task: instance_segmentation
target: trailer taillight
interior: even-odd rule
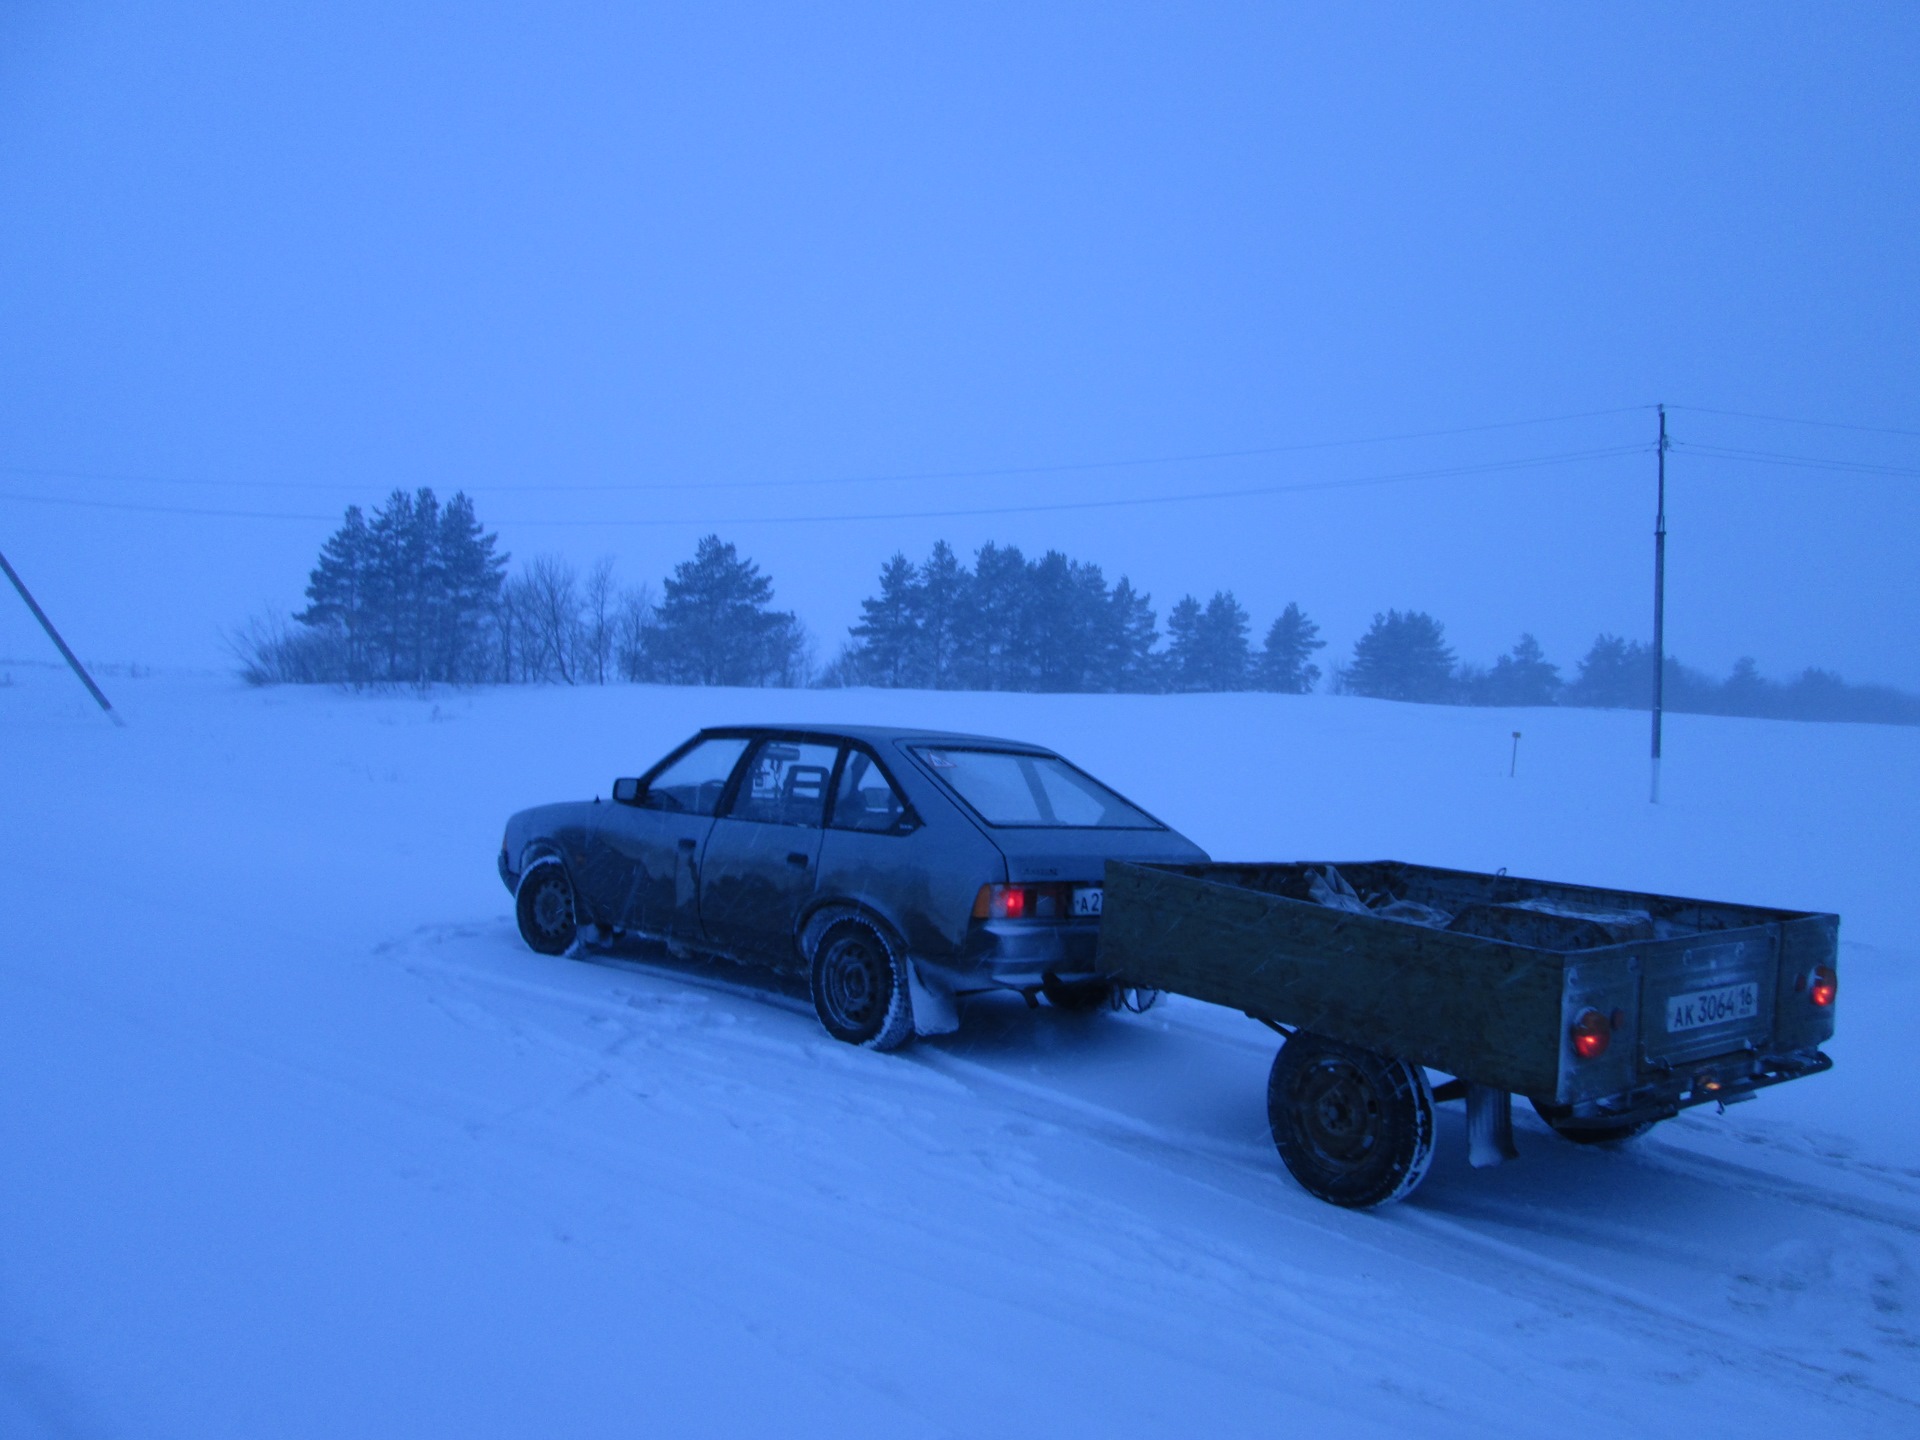
[[[1608,1017],[1597,1009],[1587,1008],[1576,1018],[1570,1028],[1570,1034],[1575,1054],[1582,1060],[1594,1059],[1606,1052],[1609,1044],[1613,1027]]]
[[[1822,964],[1814,967],[1808,989],[1809,998],[1815,1006],[1823,1008],[1831,1006],[1834,1002],[1837,992],[1837,975],[1832,967]]]

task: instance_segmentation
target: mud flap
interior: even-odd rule
[[[914,1033],[921,1036],[951,1033],[959,1028],[957,1002],[949,990],[925,976],[916,961],[908,959],[907,970],[914,1028]]]
[[[1471,1083],[1467,1088],[1467,1112],[1470,1165],[1474,1168],[1488,1168],[1518,1157],[1512,1131],[1511,1096],[1507,1091]]]

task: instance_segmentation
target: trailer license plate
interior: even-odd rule
[[[1096,886],[1074,887],[1072,894],[1072,913],[1076,916],[1098,916],[1102,914],[1103,898],[1103,888]]]
[[[1691,1030],[1726,1022],[1754,1018],[1758,1009],[1757,984],[1751,982],[1672,997],[1667,1000],[1667,1029],[1669,1033]]]

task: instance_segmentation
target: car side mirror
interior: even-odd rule
[[[614,781],[612,789],[612,797],[615,802],[630,805],[639,805],[643,790],[638,778],[621,778]]]

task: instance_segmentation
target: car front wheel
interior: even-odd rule
[[[913,1033],[912,1009],[904,961],[876,929],[855,920],[832,927],[816,946],[811,965],[811,993],[817,1016],[828,1033],[840,1041],[878,1050],[893,1050],[906,1042]]]
[[[572,948],[578,936],[578,921],[573,888],[564,867],[555,860],[537,864],[524,874],[516,894],[516,916],[520,932],[527,945],[537,953],[562,956]]]

